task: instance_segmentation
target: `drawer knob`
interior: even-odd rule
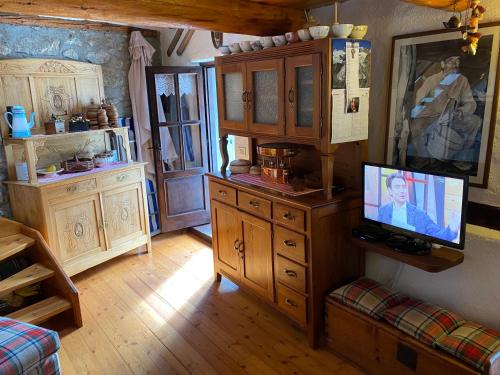
[[[285,246],[290,247],[296,247],[296,242],[292,240],[284,240],[283,243]]]
[[[295,220],[293,219],[295,218],[291,212],[287,212],[283,215],[283,219],[291,221],[291,220]]]
[[[218,191],[219,195],[220,195],[224,197],[227,196],[227,191],[223,190],[220,190]]]
[[[77,190],[77,186],[75,185],[71,185],[66,188],[67,192],[72,193],[73,193]]]
[[[291,277],[295,277],[296,279],[297,275],[296,271],[290,270],[288,269],[284,269],[284,273],[288,276]]]
[[[253,200],[249,201],[249,205],[255,208],[259,208],[260,206],[260,205],[258,201],[251,201]]]
[[[297,303],[296,303],[288,298],[289,297],[285,297],[285,303],[289,306],[293,307],[297,307]]]

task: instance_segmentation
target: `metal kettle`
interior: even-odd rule
[[[12,138],[20,138],[31,137],[31,129],[34,125],[34,117],[36,113],[32,112],[30,118],[30,122],[27,121],[24,107],[20,105],[13,105],[12,108],[12,112],[5,112],[4,115],[5,120],[9,126],[12,130]],[[9,118],[9,116],[12,120],[12,123]]]

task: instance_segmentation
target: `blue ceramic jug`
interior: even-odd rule
[[[4,115],[5,120],[12,129],[12,138],[20,138],[31,137],[31,133],[30,129],[34,127],[34,119],[35,113],[32,111],[29,124],[27,121],[25,111],[22,105],[16,105],[12,107],[12,112],[5,112]],[[9,113],[12,119],[12,124],[9,120]]]

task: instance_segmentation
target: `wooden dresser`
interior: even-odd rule
[[[324,298],[332,287],[341,285],[362,274],[363,258],[356,248],[350,245],[351,229],[358,223],[360,203],[357,192],[345,192],[328,199],[320,195],[291,199],[250,186],[216,174],[209,174],[209,182],[213,236],[214,264],[217,281],[223,275],[277,308],[307,332],[310,345],[317,348],[323,326]]]
[[[149,226],[147,212],[147,203],[144,182],[144,163],[131,163],[100,171],[50,183],[40,184],[27,183],[12,181],[7,182],[11,205],[15,219],[40,231],[67,274],[71,276],[121,254],[143,245],[150,247]]]

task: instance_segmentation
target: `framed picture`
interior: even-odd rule
[[[498,100],[500,23],[479,25],[482,36],[476,55],[470,55],[463,52],[461,48],[464,44],[460,31],[445,30],[393,37],[392,71],[390,89],[387,148],[386,161],[390,164],[428,171],[468,175],[471,186],[487,188]]]

